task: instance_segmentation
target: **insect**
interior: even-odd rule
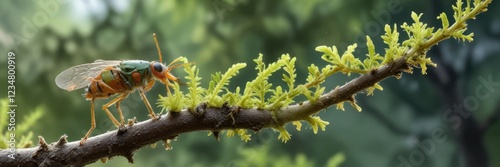
[[[168,65],[162,64],[162,54],[155,34],[153,34],[154,39],[157,49],[159,58],[159,62],[152,61],[150,62],[142,60],[97,60],[92,63],[77,65],[65,70],[58,75],[55,80],[56,84],[59,88],[71,91],[86,87],[84,97],[91,102],[91,127],[80,142],[80,146],[87,140],[91,133],[96,128],[94,109],[94,99],[106,99],[117,94],[117,97],[102,106],[103,109],[114,124],[118,127],[124,124],[124,118],[120,106],[120,102],[125,99],[128,95],[137,89],[149,112],[149,116],[155,120],[158,118],[153,111],[151,106],[144,93],[150,90],[153,86],[156,80],[166,85],[167,90],[170,95],[169,84],[169,80],[179,82],[177,78],[170,73],[170,71],[187,63],[178,63],[181,59],[177,58]],[[115,104],[120,117],[120,122],[117,121],[108,108]]]

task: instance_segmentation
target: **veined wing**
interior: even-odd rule
[[[86,86],[92,82],[91,78],[95,78],[97,76],[101,73],[103,69],[111,66],[112,67],[119,65],[123,61],[117,60],[96,60],[95,62],[91,63],[77,65],[65,70],[58,75],[55,80],[56,84],[59,88],[64,89],[70,91],[82,88]]]

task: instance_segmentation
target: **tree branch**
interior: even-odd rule
[[[263,128],[280,126],[288,122],[294,121],[303,120],[325,108],[334,104],[348,100],[354,100],[354,94],[365,89],[386,78],[395,75],[400,75],[401,72],[409,67],[405,62],[404,58],[400,58],[378,69],[375,69],[370,73],[362,75],[339,87],[321,96],[317,103],[312,103],[307,101],[283,108],[279,111],[274,111],[276,114],[276,122],[273,118],[271,111],[267,111],[255,109],[242,109],[238,107],[224,106],[221,108],[210,108],[203,104],[197,107],[197,113],[203,113],[199,116],[186,110],[179,112],[171,112],[167,115],[163,115],[157,120],[148,120],[100,135],[89,138],[84,145],[79,145],[79,141],[75,141],[66,143],[65,134],[58,142],[47,145],[41,137],[39,146],[33,148],[21,149],[17,149],[13,159],[9,158],[10,151],[6,150],[0,151],[0,166],[81,166],[92,163],[100,159],[115,156],[124,156],[133,164],[133,153],[140,148],[161,140],[171,139],[180,134],[195,131],[209,130],[210,131],[218,131],[226,129],[249,129],[257,131]]]
[[[133,153],[140,148],[160,140],[172,139],[183,133],[206,130],[217,131],[228,129],[251,129],[255,131],[269,127],[278,127],[292,121],[307,120],[310,116],[331,105],[346,101],[355,102],[354,95],[359,92],[391,76],[401,77],[402,72],[411,72],[411,66],[419,65],[424,69],[430,60],[417,59],[419,55],[424,55],[429,48],[437,43],[454,35],[463,40],[473,40],[470,36],[463,35],[466,20],[473,18],[478,14],[485,11],[491,0],[487,0],[480,3],[472,10],[461,18],[448,28],[406,51],[402,56],[397,54],[398,58],[379,68],[376,68],[321,96],[314,103],[307,101],[286,107],[276,111],[266,111],[253,108],[249,109],[224,105],[219,108],[211,108],[204,104],[200,104],[195,111],[189,111],[185,109],[179,112],[170,112],[156,120],[148,120],[113,131],[89,138],[84,145],[80,145],[79,141],[67,142],[64,134],[57,143],[47,145],[42,137],[40,137],[40,145],[34,148],[20,149],[11,156],[10,150],[0,150],[0,166],[82,166],[101,159],[120,155],[126,157],[132,164],[133,160]],[[417,24],[407,28],[421,30],[426,26]],[[420,16],[413,14],[414,19],[417,23]],[[424,35],[421,31],[411,31],[415,34]],[[458,10],[462,11],[461,6]]]
[[[321,96],[316,104],[312,104],[308,101],[287,107],[286,107],[277,113],[278,123],[284,123],[288,122],[301,120],[306,118],[311,115],[327,107],[347,100],[351,101],[355,101],[354,96],[356,93],[370,87],[388,77],[393,76],[400,76],[403,71],[407,71],[410,67],[405,61],[405,56],[404,56],[384,66],[377,69],[373,69],[370,73],[362,75],[339,87]]]

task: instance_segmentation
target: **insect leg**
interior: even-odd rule
[[[166,84],[167,94],[169,96],[171,96],[171,93],[169,87],[170,87],[170,83],[168,79],[167,78],[166,82],[165,86]]]
[[[144,92],[148,92],[154,85],[155,84],[155,80],[153,78],[152,80],[147,82],[149,83],[143,88]]]
[[[139,95],[140,93],[141,97],[145,104],[148,110],[150,117],[154,118],[152,119],[154,120],[158,119],[158,118],[154,112],[153,111],[151,106],[149,102],[144,94],[143,90],[139,90]]]
[[[96,125],[95,121],[94,104],[94,98],[92,98],[91,101],[91,127],[86,134],[82,139],[80,142],[80,145],[83,145],[84,143],[88,138],[93,130],[95,129]]]
[[[125,98],[128,94],[129,93],[125,93],[112,100],[104,105],[103,105],[102,109],[104,110],[115,126],[119,127],[120,125],[120,124],[112,114],[109,110],[108,108],[113,105],[119,101],[120,101]],[[121,116],[121,110],[119,110],[120,114]]]
[[[120,96],[120,98],[116,103],[116,107],[119,113],[122,126],[124,123],[124,117],[122,113],[122,111],[120,107],[120,104],[122,100],[126,98],[129,94],[130,93],[124,93],[124,94]]]

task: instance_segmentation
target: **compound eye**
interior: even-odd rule
[[[162,72],[163,71],[163,67],[161,63],[155,63],[153,66],[154,70],[158,72]]]

